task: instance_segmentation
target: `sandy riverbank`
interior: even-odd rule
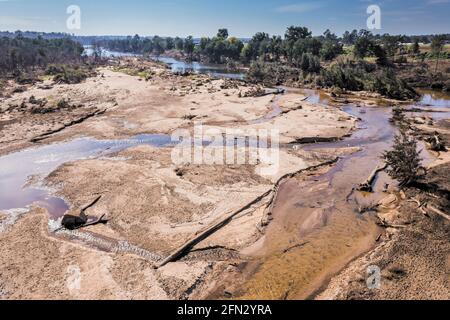
[[[238,264],[252,258],[243,251],[261,238],[267,216],[266,208],[271,199],[274,185],[283,175],[303,170],[333,159],[336,152],[329,150],[320,152],[282,149],[280,170],[270,176],[261,175],[260,164],[240,166],[235,165],[219,166],[173,165],[170,149],[139,145],[107,156],[70,162],[53,171],[44,182],[70,203],[70,213],[77,213],[80,207],[97,195],[103,198],[87,213],[96,217],[107,213],[109,224],[90,227],[76,233],[52,233],[45,210],[33,206],[28,213],[20,215],[0,233],[1,257],[0,293],[3,299],[25,298],[110,299],[165,299],[194,298],[204,295],[203,288],[211,286],[215,274],[220,273],[234,263]],[[235,81],[216,80],[196,75],[182,77],[171,74],[158,64],[149,64],[146,69],[152,71],[152,77],[146,81],[138,76],[131,76],[108,68],[100,70],[98,77],[88,79],[85,83],[72,85],[35,86],[2,101],[1,153],[5,154],[25,148],[52,144],[86,135],[99,139],[122,139],[145,133],[169,134],[180,128],[191,130],[194,121],[201,121],[207,128],[280,129],[280,142],[289,143],[305,138],[341,138],[354,130],[356,119],[336,108],[307,103],[303,95],[290,93],[280,96],[244,97],[257,88]],[[152,268],[180,245],[225,215],[244,207],[251,202],[255,203],[239,214],[230,224],[197,245],[192,252],[181,260],[156,270]],[[36,99],[47,99],[50,105],[64,98],[74,106],[74,114],[59,109],[45,114],[32,113],[28,102],[32,96]],[[76,119],[94,111],[103,111],[76,124]],[[53,132],[62,126],[67,127],[34,143],[34,138]],[[81,279],[78,287],[68,284],[78,273]],[[24,109],[17,107],[22,101],[26,101]]]
[[[381,242],[376,248],[350,264],[340,274],[333,278],[325,290],[315,298],[320,300],[339,299],[400,300],[426,300],[430,299],[445,300],[450,297],[450,226],[449,219],[439,215],[430,208],[440,208],[445,215],[449,216],[449,182],[450,162],[449,151],[434,154],[435,160],[428,165],[429,170],[427,175],[420,182],[425,188],[411,188],[402,193],[393,193],[382,200],[378,216],[389,225]],[[450,142],[449,120],[441,120],[436,123],[422,120],[416,127],[416,132],[420,136],[438,132],[447,146]],[[367,269],[371,266],[377,266],[381,270],[380,287],[376,289],[369,289],[366,283],[367,277]],[[411,123],[417,122],[417,117],[411,117]]]

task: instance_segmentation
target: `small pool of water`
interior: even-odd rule
[[[125,140],[100,140],[89,138],[80,138],[69,141],[30,149],[0,157],[0,210],[8,210],[27,207],[33,204],[37,204],[47,209],[52,217],[60,217],[68,210],[68,206],[63,199],[52,196],[52,192],[41,185],[41,181],[61,165],[68,162],[84,159],[106,156],[133,146],[145,144],[157,147],[163,147],[171,144],[171,137],[167,135],[139,135]]]
[[[419,106],[429,106],[437,108],[450,108],[450,94],[442,92],[443,91],[430,90],[420,89],[419,88],[418,93],[422,95],[421,99],[418,103]]]
[[[420,108],[431,112],[420,112],[408,113],[409,116],[414,117],[426,117],[431,118],[435,121],[450,119],[450,94],[440,91],[419,89],[418,92],[422,95],[420,100],[417,103],[407,106],[407,109],[416,108]]]
[[[224,65],[208,64],[197,62],[187,62],[168,57],[161,56],[159,57],[152,57],[152,59],[162,62],[170,66],[172,72],[179,73],[192,72],[200,74],[206,74],[212,77],[217,78],[226,78],[243,80],[245,78],[245,74],[241,72],[237,72],[226,69]]]
[[[151,59],[162,62],[170,66],[172,72],[179,73],[191,72],[201,74],[205,74],[215,78],[226,78],[243,80],[246,77],[244,72],[229,71],[224,65],[202,63],[200,62],[188,62],[169,57],[161,56],[152,56]],[[102,48],[102,56],[107,57],[139,57],[144,56],[141,54],[137,54],[122,52],[112,51]],[[84,54],[91,57],[94,53],[92,46],[84,46]]]

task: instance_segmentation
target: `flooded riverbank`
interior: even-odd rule
[[[383,152],[391,147],[396,130],[389,121],[392,109],[384,107],[358,107],[353,104],[342,107],[346,112],[361,119],[359,123],[359,129],[350,137],[338,142],[298,146],[304,150],[337,149],[349,147],[359,147],[360,151],[342,157],[335,166],[290,179],[281,186],[273,208],[273,218],[264,237],[254,246],[247,251],[252,260],[242,272],[245,281],[242,286],[232,286],[226,290],[243,299],[305,299],[314,296],[331,277],[353,260],[373,248],[384,231],[376,225],[376,220],[373,214],[377,204],[388,195],[387,191],[395,190],[397,184],[384,172],[380,173],[374,183],[373,193],[359,192],[354,189],[367,178],[374,169],[382,163],[381,157]],[[447,104],[449,100],[435,100],[427,92],[418,104],[438,107]],[[433,156],[424,150],[422,154],[425,165],[431,163]],[[317,93],[311,97],[314,102],[326,104]],[[445,117],[450,117],[448,112]]]
[[[225,78],[241,80],[245,79],[245,74],[242,72],[238,72],[231,70],[227,69],[225,65],[211,64],[203,63],[194,61],[192,62],[188,62],[179,60],[169,57],[160,56],[158,57],[149,57],[156,61],[162,62],[166,64],[170,67],[172,72],[177,73],[188,73],[190,72],[200,74],[205,74],[210,76],[214,78]]]
[[[363,181],[380,160],[378,155],[388,144],[396,130],[389,125],[390,108],[360,107],[355,105],[333,106],[329,96],[312,91],[276,93],[260,97],[242,97],[241,92],[253,91],[253,87],[240,81],[213,80],[203,76],[180,77],[158,64],[145,60],[156,74],[150,82],[105,68],[98,77],[79,85],[65,86],[55,85],[51,92],[35,88],[15,96],[16,100],[28,99],[27,94],[41,98],[62,93],[74,100],[102,102],[106,98],[111,107],[106,113],[50,136],[39,144],[27,144],[20,152],[10,153],[0,158],[2,189],[8,188],[3,199],[0,219],[8,225],[0,235],[5,244],[2,252],[19,252],[0,263],[19,266],[2,279],[11,288],[24,283],[32,270],[27,267],[29,244],[39,238],[35,259],[49,272],[64,277],[61,271],[76,259],[83,269],[106,275],[110,271],[98,268],[106,254],[117,270],[142,270],[142,263],[151,269],[149,283],[159,290],[148,295],[154,297],[165,291],[172,298],[194,298],[198,292],[209,293],[200,286],[211,284],[208,276],[232,263],[247,264],[245,284],[235,296],[252,297],[280,297],[290,299],[308,296],[320,287],[328,275],[338,271],[348,260],[372,247],[379,231],[369,211],[361,216],[360,211],[378,199],[389,180],[382,173],[377,180],[374,194],[351,193],[353,186]],[[174,164],[171,158],[170,134],[179,128],[191,130],[195,120],[201,120],[205,127],[259,129],[280,128],[282,171],[278,176],[269,178],[259,175],[258,165],[239,166]],[[101,200],[87,213],[94,218],[107,214],[108,224],[88,227],[77,235],[62,237],[52,232],[60,227],[53,220],[65,213],[78,214],[81,207],[101,194]],[[197,234],[202,232],[231,212],[237,212],[256,199],[260,200],[181,258],[156,271],[152,268]],[[261,195],[270,194],[279,177],[294,172],[303,172],[295,178],[287,180],[279,186],[265,237],[261,238],[266,217],[264,207],[271,199]],[[119,243],[128,243],[133,249],[125,256],[110,253]],[[198,287],[193,291],[176,281],[187,276]],[[152,259],[143,261],[134,248],[153,254]],[[307,141],[337,141],[317,144],[295,144],[303,138]],[[177,280],[159,280],[172,272],[177,273]],[[47,278],[37,277],[44,285],[34,287],[45,291]],[[147,293],[147,288],[134,288],[132,294]],[[193,88],[178,95],[172,88]],[[87,285],[94,296],[102,294],[97,288]],[[98,239],[106,241],[99,250],[96,245]],[[92,262],[86,260],[86,250],[92,254]],[[355,131],[355,117],[362,118]],[[55,295],[62,289],[58,288],[48,291]],[[28,213],[19,209],[27,206],[31,206]],[[77,252],[76,258],[69,254],[73,249]],[[122,285],[123,276],[114,280]],[[50,250],[57,253],[53,257],[47,254]],[[142,132],[159,134],[140,136]],[[139,282],[148,279],[139,274]],[[209,141],[201,141],[202,145],[209,146]],[[335,164],[332,157],[341,157]],[[112,296],[120,292],[114,288]]]
[[[63,215],[69,208],[68,204],[62,199],[52,195],[52,191],[43,185],[43,180],[53,171],[63,164],[78,160],[101,157],[138,145],[149,145],[158,147],[167,146],[172,142],[170,136],[160,135],[141,135],[124,140],[100,140],[89,138],[81,138],[65,142],[37,147],[0,157],[0,187],[2,191],[0,195],[0,210],[23,209],[33,204],[46,208],[52,218],[57,218]]]
[[[203,74],[208,75],[214,78],[226,78],[239,80],[243,80],[246,74],[242,71],[229,70],[225,65],[204,63],[203,62],[193,61],[189,62],[162,55],[163,56],[150,56],[149,59],[164,63],[169,66],[170,70],[175,73],[181,73],[179,74],[190,73]],[[142,54],[136,54],[113,51],[102,49],[102,56],[105,57],[117,58],[126,57],[142,57]],[[92,46],[85,46],[85,54],[89,56],[94,54]]]

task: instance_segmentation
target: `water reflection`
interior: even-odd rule
[[[188,62],[169,57],[159,56],[152,56],[151,59],[165,63],[170,66],[172,72],[179,73],[184,73],[191,72],[199,74],[205,74],[215,78],[226,78],[242,80],[245,78],[245,73],[237,71],[232,71],[228,69],[224,65],[210,64],[198,62]],[[103,57],[134,57],[143,56],[142,54],[124,53],[125,52],[110,51],[103,48],[102,47],[101,52]],[[84,53],[88,56],[92,56],[94,53],[92,46],[85,46],[84,49],[85,49]]]
[[[243,80],[246,74],[228,70],[224,65],[207,64],[193,61],[194,62],[187,62],[168,57],[152,57],[152,59],[165,63],[170,66],[172,72],[181,73],[191,72],[201,74],[206,74],[211,76],[215,78],[226,78]]]
[[[26,186],[30,178],[40,181],[62,164],[73,161],[98,157],[107,155],[122,150],[126,149],[132,146],[146,144],[158,147],[169,145],[172,142],[170,136],[162,135],[140,135],[126,140],[99,140],[88,138],[82,138],[69,141],[26,150],[1,157],[0,160],[0,210],[8,210],[18,208],[24,208],[35,203],[47,209],[52,217],[58,217],[62,215],[67,211],[68,207],[64,200],[51,195],[51,191],[40,185],[33,184],[29,187]]]

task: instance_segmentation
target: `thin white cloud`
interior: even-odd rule
[[[39,17],[29,17],[7,16],[0,16],[0,27],[17,28],[15,29],[21,28],[39,27],[42,23],[53,23],[55,22],[47,18]],[[2,1],[0,2],[4,2],[6,1]]]
[[[323,4],[319,2],[311,2],[309,3],[302,3],[289,5],[281,6],[277,8],[276,9],[277,12],[284,13],[303,13],[315,10],[323,7]]]
[[[450,3],[450,0],[428,0],[427,3],[429,5],[445,4],[446,4]]]

